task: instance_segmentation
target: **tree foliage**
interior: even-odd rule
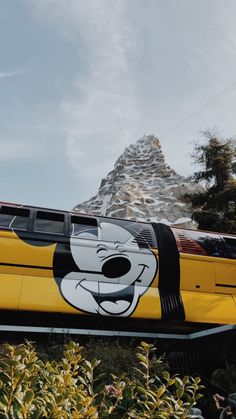
[[[206,131],[204,134],[207,143],[202,145],[196,143],[194,153],[192,156],[195,162],[201,166],[202,170],[194,173],[193,177],[196,182],[204,183],[205,188],[202,192],[191,194],[187,194],[185,197],[186,202],[190,205],[193,220],[197,222],[199,229],[231,233],[236,233],[236,179],[234,175],[236,172],[236,153],[235,142],[231,139],[223,139],[213,132]]]

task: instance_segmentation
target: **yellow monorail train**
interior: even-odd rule
[[[34,312],[81,314],[104,316],[158,319],[165,321],[229,324],[236,324],[236,237],[232,235],[212,233],[169,227],[163,224],[118,219],[4,203],[0,203],[0,310],[20,310]]]

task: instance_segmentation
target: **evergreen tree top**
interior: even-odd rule
[[[236,172],[236,152],[235,139],[226,139],[222,138],[214,132],[206,131],[203,134],[207,142],[204,144],[195,144],[194,152],[192,156],[195,162],[199,164],[202,169],[194,173],[193,178],[197,181],[205,181],[205,191],[195,194],[189,194],[185,196],[185,200],[190,206],[192,213],[192,218],[197,222],[200,229],[207,229],[213,231],[219,231],[231,233],[236,233],[236,179],[234,175]]]

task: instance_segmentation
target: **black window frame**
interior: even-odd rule
[[[97,229],[97,235],[94,239],[92,238],[86,238],[86,240],[90,240],[94,241],[95,240],[99,240],[99,236],[98,231],[99,223],[97,218],[90,216],[78,214],[79,215],[73,214],[69,214],[69,236],[79,240],[81,238],[75,235],[72,235],[72,224],[81,224],[96,227]],[[73,222],[73,218],[78,219],[82,222],[79,223],[75,223]]]
[[[6,210],[5,214],[8,215],[18,216],[27,219],[26,227],[25,229],[17,227],[1,226],[1,223],[0,225],[0,229],[7,229],[19,231],[24,232],[28,232],[29,230],[30,223],[31,217],[31,212],[29,208],[22,207],[18,207],[5,205],[1,205],[0,208],[0,216],[1,214],[1,210]],[[22,215],[23,213],[27,213],[27,215]]]
[[[68,225],[66,214],[67,213],[54,211],[38,208],[39,209],[35,209],[32,217],[31,230],[32,233],[37,234],[51,236],[63,237],[67,235]],[[62,233],[58,233],[51,231],[46,231],[36,230],[36,225],[37,217],[38,213],[47,214],[52,218],[40,218],[51,221],[49,220],[61,221],[56,219],[57,216],[62,217],[64,218],[63,222],[63,226]]]

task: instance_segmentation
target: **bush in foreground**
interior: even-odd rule
[[[83,358],[82,353],[83,348],[78,343],[70,342],[66,345],[62,359],[58,361],[43,361],[39,359],[32,343],[27,342],[17,346],[4,344],[0,353],[0,418],[22,418],[26,419],[47,418],[65,418],[82,419],[109,418],[113,419],[128,418],[155,418],[160,419],[171,418],[182,419],[187,418],[190,409],[202,395],[198,392],[202,388],[199,377],[194,378],[186,376],[181,380],[177,375],[172,376],[165,370],[156,375],[157,368],[162,362],[162,358],[156,358],[154,345],[142,342],[137,349],[137,361],[133,374],[128,378],[125,374],[118,376],[111,374],[109,385],[103,374],[97,375],[96,369],[100,361],[94,359],[90,361]]]

